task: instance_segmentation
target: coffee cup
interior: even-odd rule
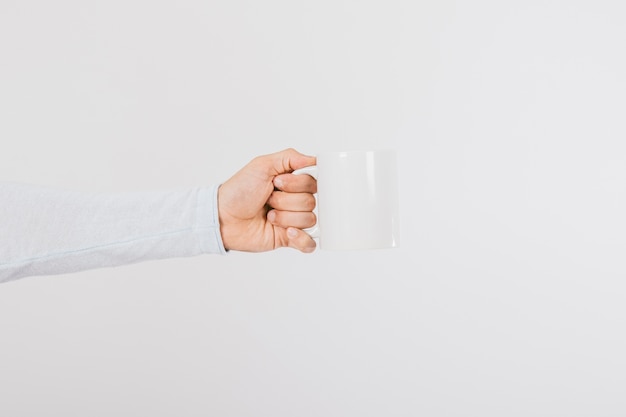
[[[305,230],[313,237],[318,238],[320,248],[326,250],[355,250],[398,247],[399,231],[397,160],[395,151],[387,150],[366,151],[325,152],[317,154],[317,165],[295,170],[293,174],[298,175],[307,174],[317,179],[317,205],[316,209],[317,223],[313,228]]]

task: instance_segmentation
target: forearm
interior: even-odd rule
[[[44,187],[7,183],[0,183],[0,283],[28,276],[66,273],[89,269],[122,265],[153,259],[192,256],[204,253],[225,253],[221,239],[217,209],[217,187],[198,188],[181,191],[170,191],[106,194],[65,191]]]

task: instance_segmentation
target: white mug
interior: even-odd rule
[[[399,231],[398,214],[397,160],[394,150],[370,151],[326,152],[317,155],[317,165],[293,171],[294,175],[307,174],[317,179],[317,215],[318,221],[315,227],[305,230],[313,237],[319,237],[320,248],[332,250],[349,250],[389,248],[398,246]]]

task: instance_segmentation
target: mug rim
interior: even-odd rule
[[[393,153],[394,154],[398,152],[394,149],[376,149],[368,150],[350,149],[352,150],[330,151],[321,151],[315,154],[316,156],[323,155],[356,155],[372,153],[377,154]]]

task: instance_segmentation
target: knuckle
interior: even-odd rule
[[[312,253],[315,249],[316,247],[316,243],[310,237],[306,236],[305,236],[299,244],[299,250],[305,253]]]
[[[302,185],[301,185],[303,189],[307,192],[313,193],[316,192],[317,188],[317,181],[313,178],[307,175],[304,179]]]
[[[316,201],[313,195],[309,194],[305,197],[305,203],[304,203],[307,210],[313,210],[316,206]]]
[[[316,224],[317,220],[317,216],[313,213],[308,213],[308,222],[306,227],[312,227]]]

